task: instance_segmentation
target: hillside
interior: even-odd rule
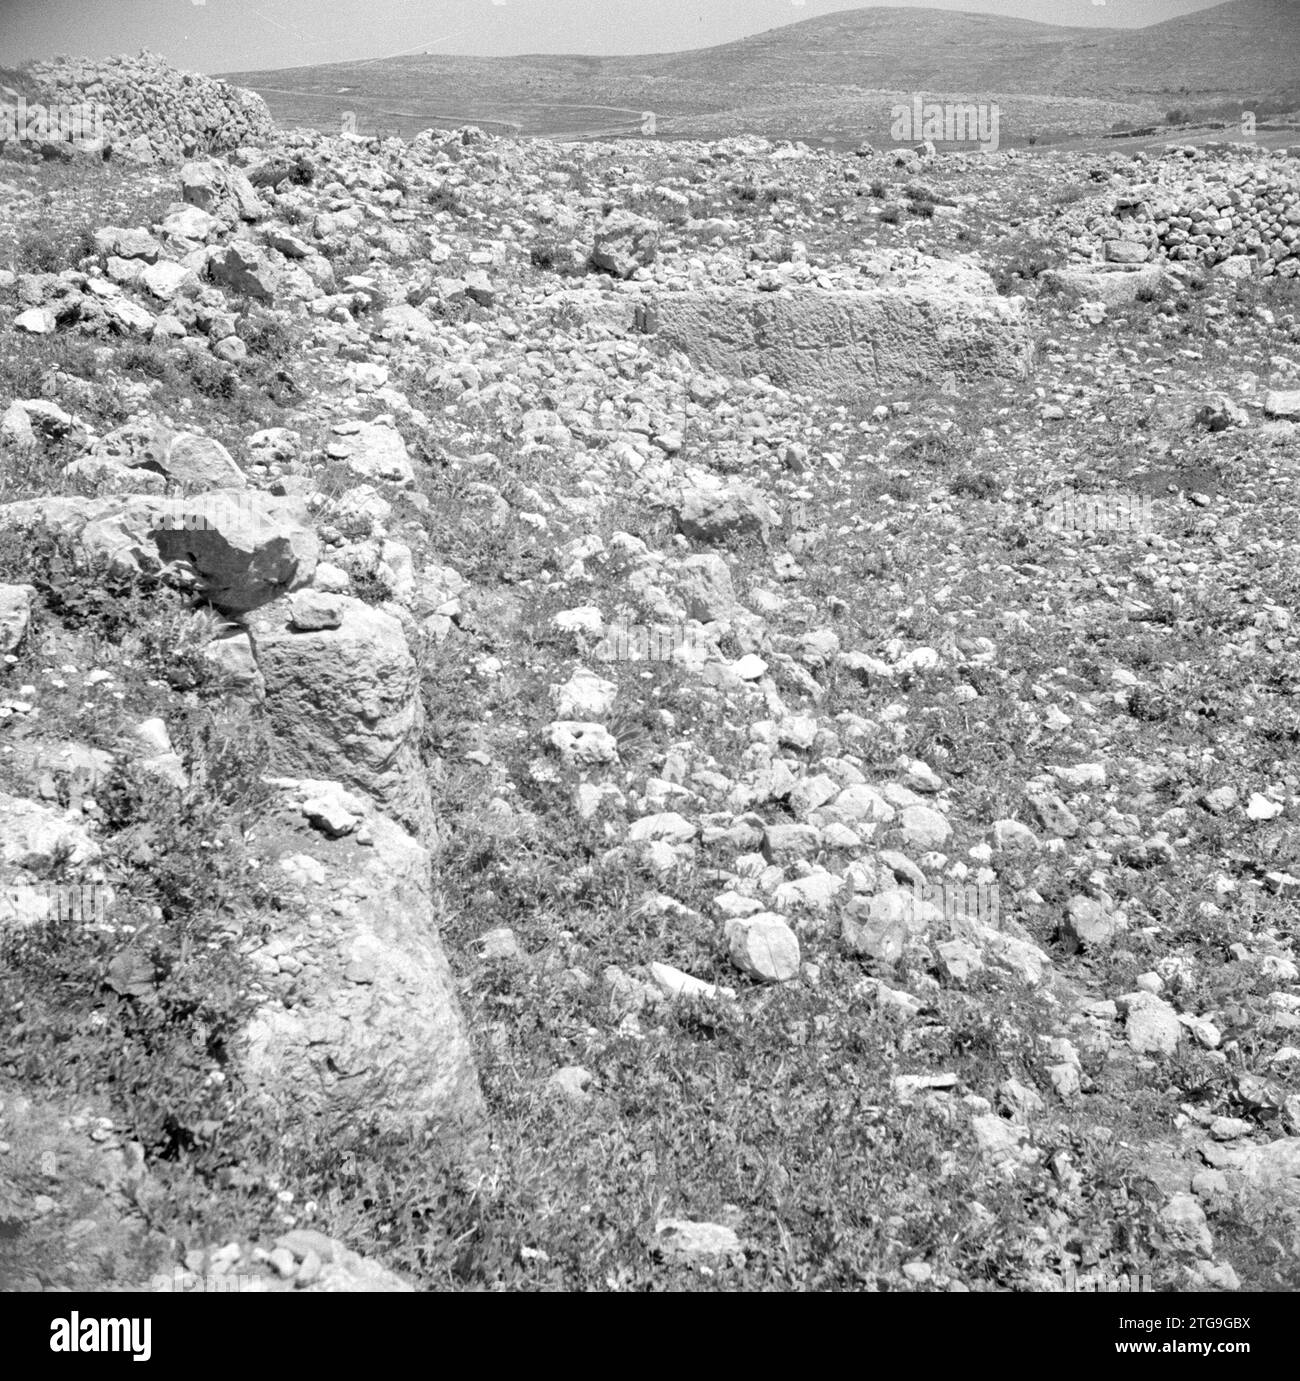
[[[569,136],[638,131],[644,111],[654,111],[659,134],[694,136],[759,133],[774,137],[888,138],[891,105],[913,91],[983,97],[1000,103],[1008,142],[1024,142],[1030,134],[1103,133],[1118,123],[1151,124],[1173,104],[1194,107],[1300,93],[1300,12],[1287,0],[1237,0],[1217,8],[1138,31],[1057,26],[942,10],[869,9],[840,12],[767,31],[741,41],[690,52],[612,58],[534,55],[495,59],[438,55],[231,74],[229,79],[262,93],[280,124],[338,128],[345,111],[354,112],[361,130],[397,130],[408,136],[431,124],[442,127],[468,121],[509,132]]]
[[[972,91],[1047,90],[1065,54],[1086,41],[1118,31],[1063,27],[993,16],[934,9],[873,9],[845,11],[770,30],[738,42],[686,53],[607,60],[606,74],[648,71],[663,79],[758,94],[776,85],[856,86],[861,88]]]
[[[1069,68],[1064,89],[1077,93],[1101,94],[1109,90],[1134,96],[1183,92],[1191,103],[1208,102],[1218,98],[1296,94],[1300,84],[1300,7],[1291,0],[1240,0],[1140,30],[1111,33],[1091,43],[1076,44],[1066,55]]]

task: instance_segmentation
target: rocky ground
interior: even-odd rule
[[[7,163],[0,306],[0,624],[5,644],[0,763],[6,881],[0,1263],[10,1289],[246,1282],[250,1288],[814,1288],[1054,1291],[1132,1274],[1167,1290],[1294,1289],[1300,1281],[1300,809],[1295,476],[1300,417],[1300,168],[1295,151],[1171,148],[1163,157],[834,155],[758,140],[580,145],[495,140],[471,129],[382,142],[288,133],[181,167]],[[112,886],[114,903],[98,926],[60,924],[30,898],[44,884]]]

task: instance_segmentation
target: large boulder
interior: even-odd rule
[[[1300,1137],[1288,1137],[1265,1144],[1220,1145],[1211,1141],[1203,1145],[1202,1154],[1209,1164],[1227,1174],[1230,1185],[1236,1188],[1244,1185],[1269,1196],[1274,1203],[1293,1213],[1300,1209]]]
[[[150,470],[190,489],[205,490],[245,487],[246,479],[226,448],[216,440],[193,433],[179,432],[155,422],[144,420],[130,422],[108,433],[93,446],[87,458],[94,462],[110,462],[124,467]]]
[[[616,209],[608,215],[597,230],[591,260],[593,265],[623,279],[630,278],[639,268],[648,266],[656,257],[659,238],[659,224],[623,209]]]
[[[161,246],[148,230],[141,228],[104,227],[95,231],[93,236],[97,250],[107,256],[115,256],[125,259],[140,259],[152,264],[159,256]]]
[[[1146,295],[1158,293],[1169,279],[1168,271],[1159,263],[1126,264],[1106,263],[1047,271],[1040,278],[1042,286],[1073,298],[1102,303],[1108,307],[1127,305]]]
[[[188,162],[181,170],[182,193],[184,201],[230,224],[243,220],[256,221],[266,216],[266,209],[249,180],[241,170],[216,161]]]
[[[260,248],[248,241],[233,240],[227,244],[208,249],[207,272],[212,281],[258,301],[271,302],[280,286],[280,276]]]
[[[73,539],[89,555],[107,556],[116,565],[156,574],[165,566],[182,565],[192,571],[202,593],[219,609],[244,613],[310,581],[318,560],[319,542],[298,499],[273,497],[259,491],[226,489],[184,498],[169,499],[141,495],[92,499],[69,497],[29,500],[0,507],[0,530],[32,531],[40,527]]]
[[[417,668],[399,618],[350,596],[335,596],[335,616],[327,620],[298,618],[303,609],[286,599],[259,609],[247,620],[257,666],[265,687],[265,705],[275,736],[271,766],[286,774],[337,780],[374,798],[386,811],[427,837],[432,833],[429,789],[417,755],[422,716]]]
[[[147,568],[155,560],[165,565],[182,561],[193,569],[207,598],[219,608],[233,612],[249,611],[312,579],[320,546],[297,499],[278,499],[260,492],[223,490],[186,498],[135,501],[119,512],[89,523],[79,539],[87,548],[107,551]]]
[[[405,442],[395,428],[385,422],[366,422],[350,419],[333,425],[327,449],[328,458],[344,461],[353,472],[367,479],[384,480],[406,486],[414,484],[414,471]]]
[[[694,486],[684,488],[674,507],[678,527],[688,537],[699,542],[718,543],[745,536],[765,537],[779,524],[779,515],[759,489],[748,484],[723,484],[716,487]]]

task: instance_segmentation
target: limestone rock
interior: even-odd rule
[[[131,498],[81,501],[80,505],[37,500],[36,521],[65,522],[84,548],[145,571],[182,561],[194,570],[207,597],[219,608],[237,612],[251,609],[311,580],[320,544],[304,522],[297,501],[226,489],[182,499]],[[31,511],[26,503],[0,508],[0,528],[30,521]]]
[[[418,759],[418,735],[422,720],[416,667],[399,618],[348,596],[332,596],[343,609],[339,625],[296,631],[291,601],[281,600],[258,609],[247,621],[257,665],[264,682],[266,711],[274,734],[271,767],[284,774],[336,780],[374,799],[383,810],[422,833],[430,828],[429,788]]]
[[[1117,1004],[1125,1013],[1125,1030],[1130,1047],[1138,1054],[1172,1055],[1176,1052],[1182,1035],[1182,1027],[1173,1008],[1157,996],[1143,991],[1138,991],[1117,999]]]
[[[299,973],[291,1006],[273,995],[254,1015],[245,1038],[248,1071],[255,1091],[276,1103],[290,1102],[301,1115],[345,1110],[353,1099],[387,1126],[423,1127],[428,1119],[473,1120],[481,1112],[481,1098],[451,974],[439,937],[430,891],[430,859],[426,850],[389,819],[377,815],[370,820],[375,845],[350,865],[329,851],[357,846],[326,843],[300,823],[299,845],[331,861],[318,867],[316,882],[298,872],[308,903],[297,926],[282,937],[281,957],[302,948],[315,962]]]
[[[998,1169],[1010,1175],[1021,1165],[1039,1160],[1041,1153],[1029,1144],[1028,1128],[991,1113],[973,1117],[971,1125],[980,1149]]]
[[[198,289],[198,280],[193,271],[184,265],[168,261],[150,264],[141,274],[139,281],[148,292],[161,301],[172,302],[183,289]]]
[[[993,842],[995,848],[1010,851],[1031,851],[1037,849],[1038,841],[1031,828],[1018,820],[1004,819],[995,822],[993,828]]]
[[[714,543],[746,535],[765,535],[777,526],[779,520],[776,511],[758,489],[745,485],[729,485],[717,489],[689,488],[684,490],[677,508],[677,521],[682,532],[693,540]]]
[[[1132,240],[1112,240],[1105,245],[1105,258],[1107,263],[1118,264],[1141,264],[1149,258],[1149,251],[1146,245]]]
[[[1292,1209],[1300,1208],[1300,1137],[1288,1137],[1265,1144],[1251,1145],[1226,1145],[1210,1142],[1202,1146],[1202,1154],[1213,1167],[1226,1173],[1230,1185],[1235,1181],[1267,1194]]]
[[[914,805],[903,809],[901,820],[904,836],[908,843],[922,849],[937,849],[942,847],[951,836],[951,827],[945,817],[938,811],[926,806]]]
[[[221,161],[189,162],[182,167],[180,175],[184,202],[232,224],[241,220],[254,221],[266,216],[266,208],[243,172]]]
[[[7,873],[16,870],[42,876],[61,857],[71,868],[93,864],[100,858],[101,849],[77,820],[49,807],[0,792],[0,862]]]
[[[799,976],[800,950],[797,937],[782,917],[773,913],[759,913],[751,916],[734,918],[727,923],[725,930],[732,962],[745,973],[764,982],[775,983],[787,982]]]
[[[141,259],[151,264],[157,259],[162,248],[152,234],[141,228],[104,227],[95,231],[93,236],[97,250],[107,256],[115,256],[127,259]]]
[[[414,472],[404,440],[396,429],[386,423],[347,421],[335,425],[327,449],[330,458],[344,461],[355,473],[367,479],[384,480],[404,485],[414,484]]]
[[[589,1101],[590,1097],[588,1089],[593,1077],[589,1071],[580,1066],[565,1066],[550,1076],[545,1085],[548,1091],[559,1096],[569,1103],[580,1105]]]
[[[736,993],[732,989],[708,983],[663,962],[654,962],[649,966],[651,975],[660,992],[667,998],[734,998]]]
[[[28,630],[33,602],[36,592],[33,586],[0,584],[0,655],[13,653],[20,646]]]
[[[931,902],[921,899],[917,891],[895,888],[872,895],[856,895],[846,906],[842,923],[844,945],[852,952],[869,956],[890,964],[898,962],[911,939],[923,937],[943,919],[943,912]]]
[[[1193,1195],[1186,1193],[1175,1193],[1161,1210],[1159,1218],[1174,1250],[1191,1252],[1200,1257],[1211,1258],[1213,1251],[1213,1244],[1205,1213]]]
[[[623,209],[614,209],[605,219],[597,230],[591,260],[594,265],[624,279],[630,278],[636,270],[653,262],[656,256],[659,237],[659,225],[654,222]]]
[[[1113,900],[1106,895],[1096,899],[1080,894],[1071,898],[1067,905],[1067,916],[1063,927],[1067,935],[1086,948],[1094,949],[1112,941],[1115,936],[1128,928],[1128,916],[1121,910],[1117,909]]]
[[[36,437],[29,414],[18,401],[9,404],[0,418],[0,437],[20,452],[30,452],[36,449]]]
[[[688,617],[706,623],[729,618],[736,608],[736,597],[729,569],[723,557],[711,553],[688,556],[682,563],[679,579]]]
[[[1053,288],[1069,296],[1102,303],[1110,308],[1137,301],[1139,296],[1159,292],[1168,280],[1167,270],[1159,263],[1146,263],[1141,265],[1111,264],[1064,268],[1045,272],[1040,280],[1045,287]]]
[[[594,765],[613,762],[618,754],[618,745],[612,734],[598,723],[579,721],[555,721],[547,727],[548,743],[558,751],[564,761],[584,765]]]
[[[575,669],[568,682],[552,689],[557,715],[561,720],[578,720],[599,721],[612,708],[618,689],[616,683],[601,678],[587,668],[579,666]]]
[[[1264,412],[1266,417],[1292,421],[1300,421],[1300,388],[1289,390],[1272,390],[1266,396],[1264,402]]]
[[[656,1251],[663,1259],[690,1263],[707,1262],[743,1265],[745,1260],[740,1241],[733,1229],[721,1224],[670,1219],[657,1221],[655,1229]]]
[[[234,626],[226,629],[203,647],[203,656],[214,664],[219,674],[227,678],[231,689],[245,694],[255,701],[261,701],[265,694],[265,684],[256,663],[250,638],[242,628]]]
[[[802,287],[768,294],[727,287],[658,294],[654,303],[659,337],[688,355],[694,363],[726,375],[746,377],[764,373],[780,386],[813,392],[898,387],[937,382],[951,374],[958,380],[1026,377],[1032,360],[1032,344],[1024,302],[996,295],[990,281],[982,275],[951,284],[942,282],[863,291]]]
[[[307,632],[338,628],[343,622],[345,611],[342,595],[314,589],[304,589],[296,592],[291,598],[290,615],[290,625],[295,632]]]
[[[263,252],[250,242],[236,240],[210,251],[207,263],[208,275],[214,283],[221,284],[235,292],[260,301],[271,302],[275,297],[280,285],[278,275]]]
[[[87,456],[89,460],[148,470],[162,475],[193,490],[240,488],[246,486],[246,478],[226,448],[214,439],[193,433],[175,431],[153,421],[133,421],[111,431],[94,444]]]

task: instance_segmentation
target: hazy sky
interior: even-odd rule
[[[61,53],[96,56],[150,48],[181,68],[209,72],[249,70],[388,56],[410,51],[486,55],[550,52],[609,54],[674,51],[725,42],[810,17],[845,9],[872,8],[849,0],[0,0],[0,65]],[[971,0],[957,5],[935,0],[896,0],[896,6],[960,9],[1073,25],[1141,26],[1213,6],[1221,0]]]

